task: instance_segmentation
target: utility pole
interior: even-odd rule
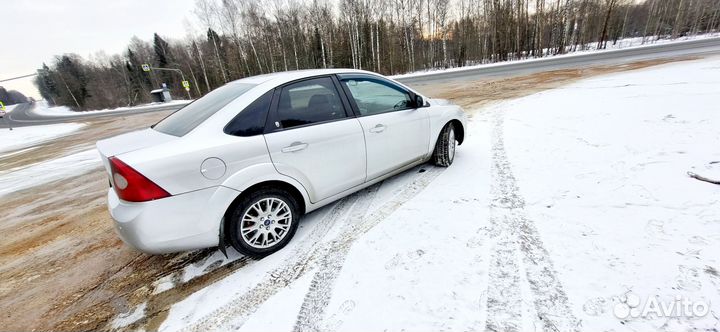
[[[185,80],[184,74],[183,73],[180,69],[176,68],[170,68],[152,67],[148,65],[150,64],[142,64],[141,66],[143,70],[144,71],[148,72],[152,70],[169,71],[177,72],[181,75],[182,83],[187,93],[188,97],[188,99],[192,99],[190,92],[189,86],[189,82]]]

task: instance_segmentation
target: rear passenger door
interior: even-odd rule
[[[338,92],[339,81],[331,76],[312,78],[294,82],[279,88],[280,92],[275,94],[266,131],[265,138],[272,161],[278,172],[291,177],[300,182],[307,190],[310,200],[314,203],[363,183],[366,175],[365,145],[362,128],[356,118],[352,117],[347,101],[341,98]]]

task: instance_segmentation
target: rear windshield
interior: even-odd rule
[[[163,133],[175,136],[183,136],[195,128],[226,105],[255,86],[254,84],[240,83],[232,83],[221,87],[214,90],[202,97],[173,113],[156,124],[153,129]]]

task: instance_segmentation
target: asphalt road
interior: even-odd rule
[[[490,77],[509,77],[553,70],[579,68],[599,65],[620,64],[636,61],[678,57],[720,55],[720,37],[651,45],[634,48],[601,51],[552,57],[527,61],[511,62],[463,70],[443,71],[396,79],[410,86],[418,86],[449,82],[472,81]],[[34,104],[22,104],[16,106],[14,110],[6,115],[4,121],[0,121],[0,128],[7,128],[7,121],[11,122],[13,127],[80,121],[98,118],[176,109],[183,105],[179,104],[151,106],[145,108],[128,111],[113,111],[96,114],[82,114],[70,116],[57,116],[49,117],[36,114],[32,112]]]
[[[591,52],[579,54],[571,54],[527,61],[510,62],[465,70],[429,73],[421,76],[415,76],[395,79],[410,86],[443,83],[450,81],[456,82],[460,81],[471,81],[491,77],[506,77],[522,75],[554,70],[578,68],[601,65],[620,64],[643,60],[692,56],[720,55],[720,37],[706,39],[674,42],[665,44],[645,45],[641,47]]]
[[[185,104],[157,105],[147,106],[138,109],[126,110],[110,111],[99,113],[78,113],[78,115],[66,116],[44,116],[33,112],[34,104],[26,103],[28,104],[19,104],[15,106],[13,110],[5,115],[5,119],[0,120],[0,128],[7,128],[8,121],[14,127],[19,127],[37,125],[51,124],[67,122],[75,122],[93,119],[111,117],[122,115],[136,114],[177,109]]]

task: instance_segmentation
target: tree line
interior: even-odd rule
[[[197,98],[230,81],[249,76],[280,71],[316,68],[352,68],[369,70],[384,74],[397,74],[430,69],[455,67],[534,57],[542,57],[592,48],[605,48],[623,38],[637,37],[644,44],[662,38],[673,38],[717,31],[720,27],[720,1],[714,0],[359,0],[314,0],[310,2],[298,0],[197,0],[194,11],[195,19],[186,38],[169,41],[156,33],[150,42],[134,36],[123,54],[106,55],[102,54],[85,59],[75,54],[58,55],[50,65],[43,64],[35,81],[42,97],[54,105],[64,105],[79,110],[99,109],[135,105],[152,101],[149,91],[166,83],[176,98],[187,98],[178,73],[170,71],[143,71],[141,65],[146,63],[156,67],[180,69],[191,85],[190,98]]]

